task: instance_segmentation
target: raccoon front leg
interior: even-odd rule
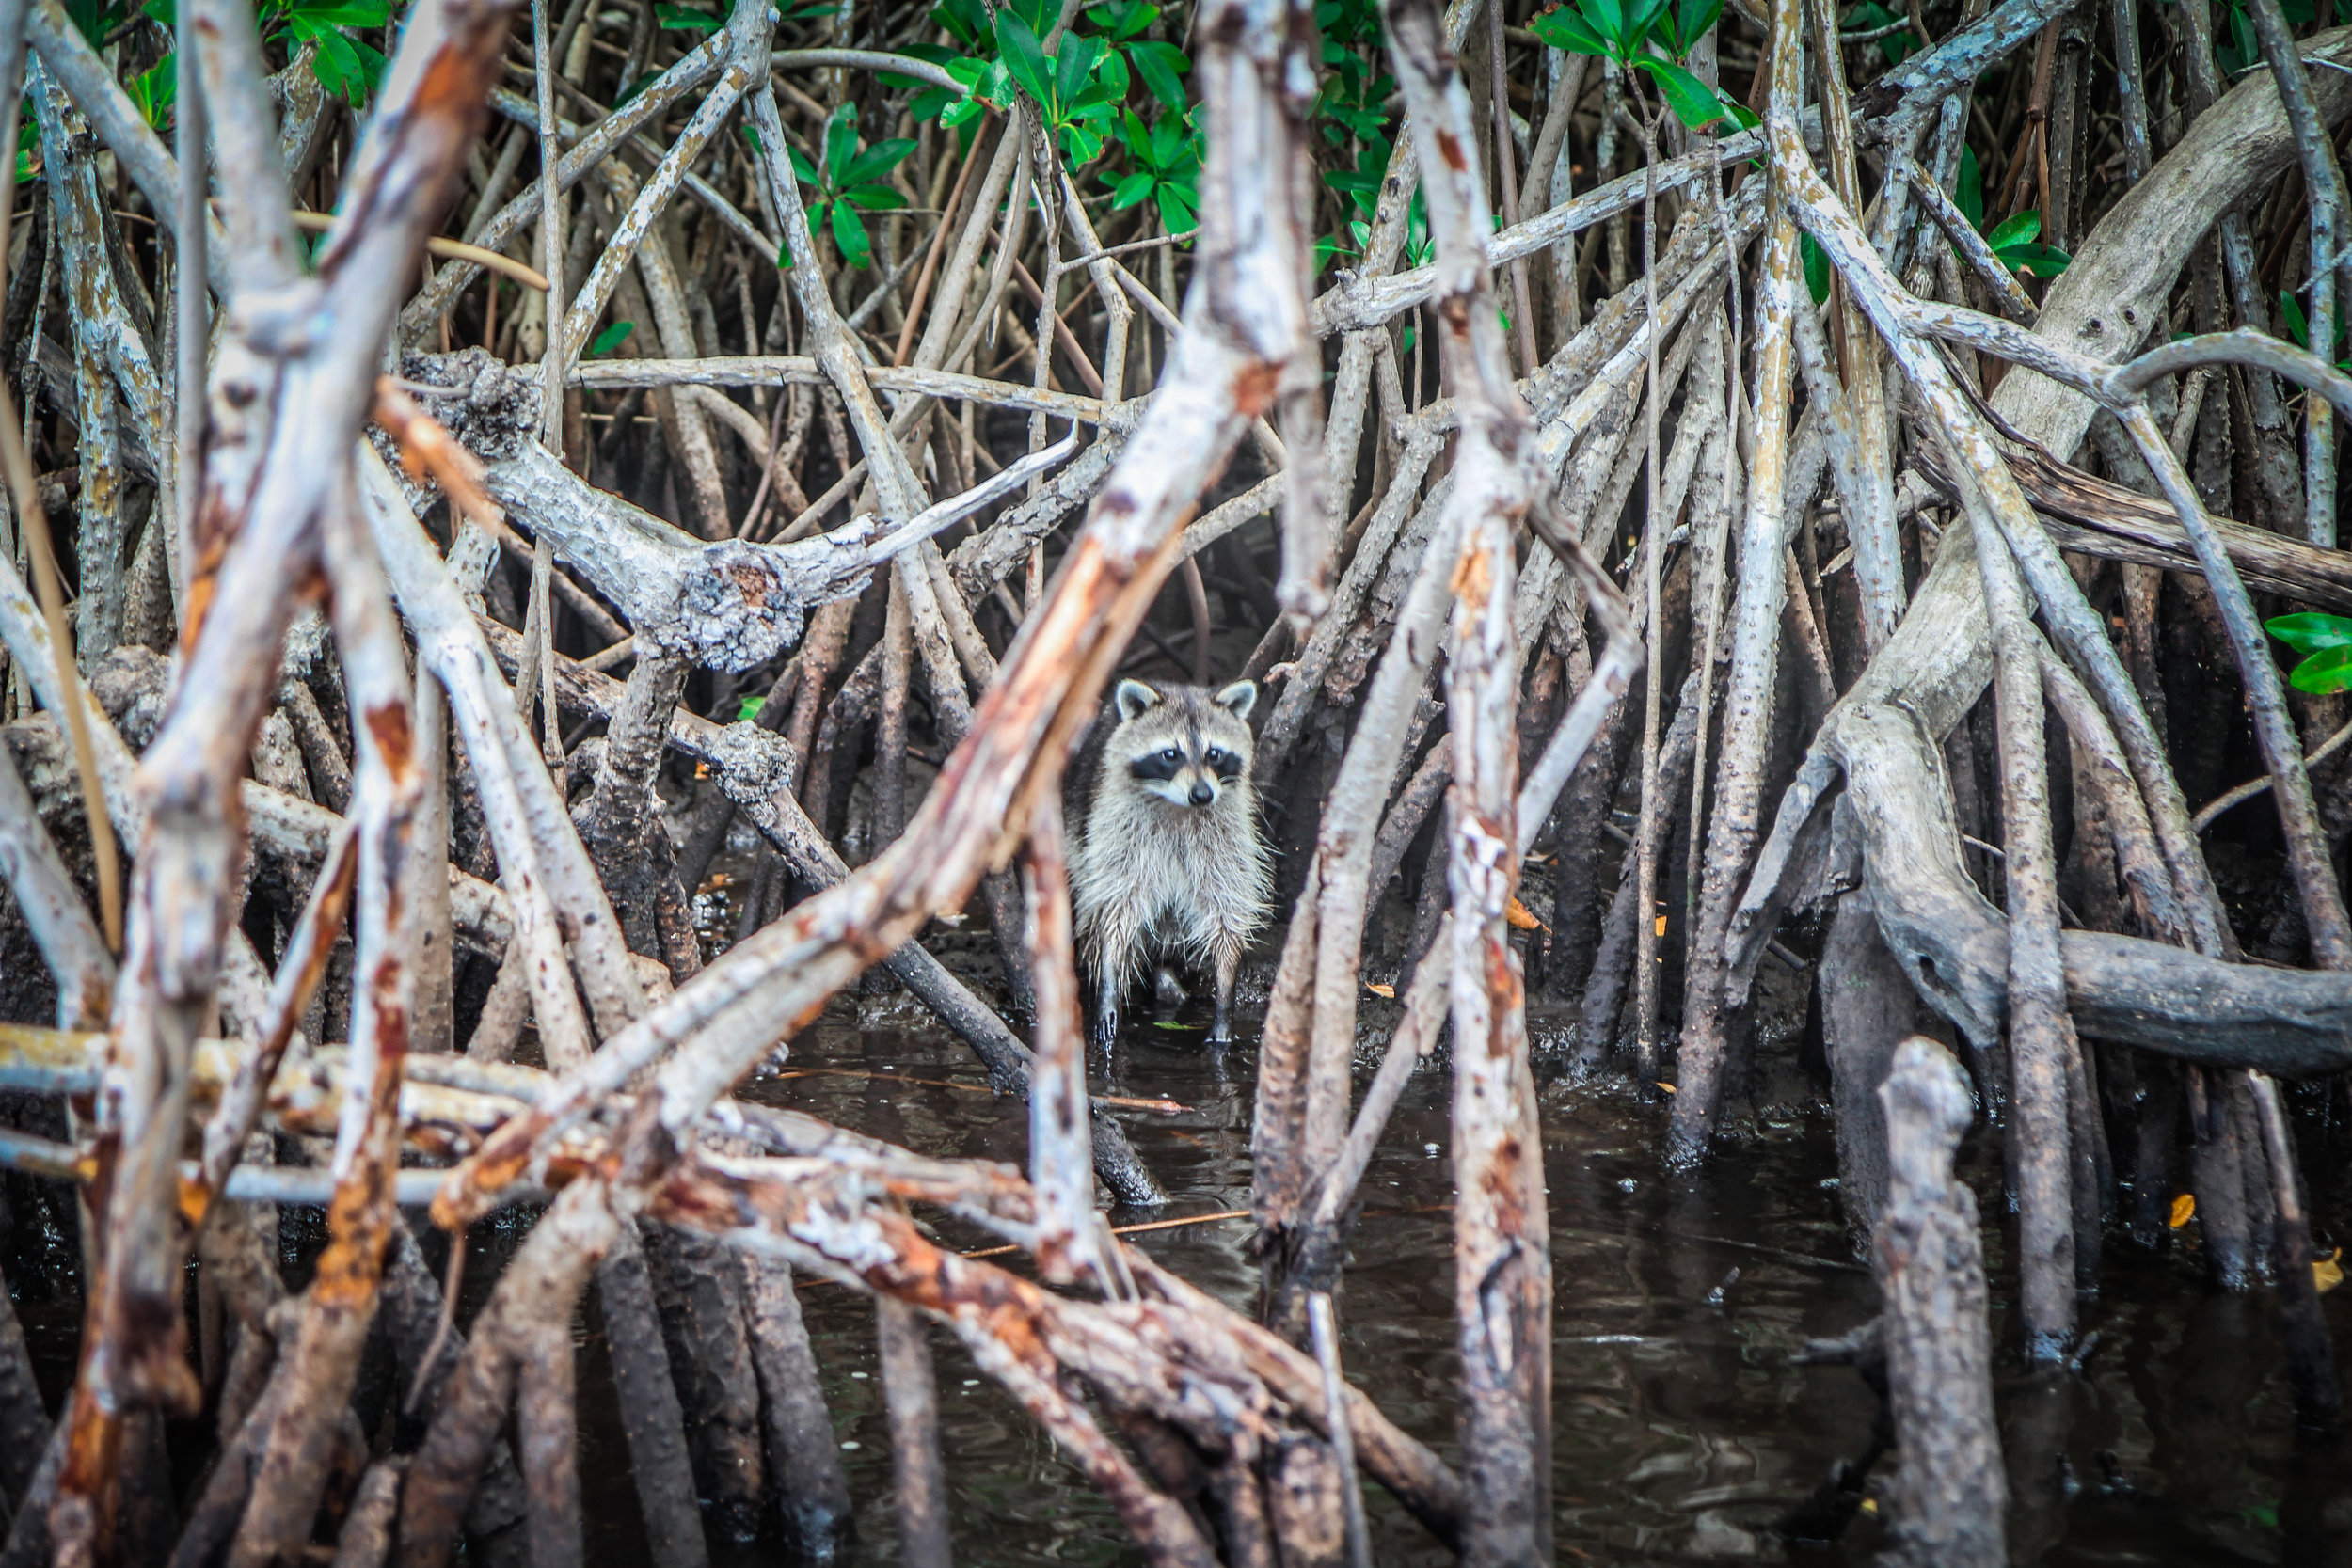
[[[1106,973],[1100,979],[1092,1025],[1092,1042],[1098,1047],[1106,1049],[1115,1043],[1120,1022],[1120,986],[1117,977]]]
[[[1143,948],[1144,926],[1128,911],[1115,908],[1104,911],[1097,925],[1091,947],[1097,984],[1092,1033],[1095,1045],[1105,1049],[1114,1043],[1120,1024],[1122,997],[1134,978]]]
[[[1239,966],[1246,943],[1238,934],[1221,931],[1212,943],[1215,980],[1214,1017],[1208,1042],[1219,1045],[1232,1043],[1231,1011]]]

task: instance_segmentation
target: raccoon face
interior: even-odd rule
[[[1251,737],[1246,721],[1258,694],[1254,682],[1241,680],[1213,694],[1198,688],[1171,688],[1165,692],[1133,679],[1120,681],[1115,698],[1121,722],[1112,737],[1110,762],[1140,790],[1170,805],[1189,809],[1211,809],[1247,771],[1251,758]]]

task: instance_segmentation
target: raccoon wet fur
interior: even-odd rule
[[[1231,1002],[1242,953],[1268,919],[1272,875],[1250,774],[1254,745],[1248,720],[1257,698],[1257,685],[1246,679],[1218,689],[1119,681],[1111,703],[1095,721],[1064,786],[1074,923],[1080,956],[1096,988],[1092,1035],[1102,1044],[1116,1037],[1123,995],[1155,958],[1173,958],[1215,975],[1214,1043],[1231,1041]]]

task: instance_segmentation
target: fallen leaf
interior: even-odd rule
[[[1367,990],[1385,999],[1394,999],[1395,988],[1391,985],[1375,984],[1367,982],[1366,987]]]
[[[2342,1248],[2337,1248],[2325,1258],[2314,1259],[2312,1265],[2315,1289],[2321,1293],[2330,1291],[2344,1281],[2344,1272],[2341,1263]]]
[[[2195,1212],[2195,1200],[2192,1194],[2184,1193],[2177,1196],[2171,1205],[2169,1220],[2169,1227],[2177,1229],[2185,1227]]]
[[[1655,917],[1655,934],[1661,939],[1667,934],[1668,917],[1663,915]]]
[[[1655,1085],[1670,1095],[1677,1093],[1676,1085],[1660,1081]]]
[[[1861,1511],[1867,1513],[1875,1514],[1879,1512],[1877,1499],[1866,1497],[1860,1505]]]
[[[1514,928],[1525,930],[1548,929],[1539,919],[1515,896],[1511,899],[1506,911],[1506,923]]]

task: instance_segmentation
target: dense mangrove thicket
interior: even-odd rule
[[[730,0],[0,1],[0,80],[22,83],[15,202],[0,221],[1,640],[0,1267],[79,1318],[69,1368],[42,1368],[0,1293],[0,1565],[583,1562],[579,1312],[593,1297],[647,1561],[693,1568],[748,1545],[839,1560],[853,1508],[801,1296],[813,1280],[872,1299],[903,1562],[986,1555],[950,1531],[934,1343],[952,1342],[1046,1434],[1153,1565],[1368,1564],[1372,1488],[1473,1564],[1552,1560],[1554,1291],[1537,1075],[1574,1072],[1657,1101],[1661,1179],[1689,1181],[1755,1126],[1762,968],[1805,975],[1836,1129],[1838,1203],[1882,1314],[1811,1357],[1856,1364],[1885,1400],[1868,1455],[1805,1505],[1837,1533],[1883,1451],[1889,1550],[1921,1564],[2008,1561],[1996,1365],[2079,1368],[2106,1248],[2187,1232],[2217,1290],[2263,1292],[2302,1429],[2331,1432],[2342,1405],[2297,1139],[2351,1066],[2352,558],[2336,550],[2352,241],[2344,168],[2352,46],[2328,0]],[[1064,768],[1124,674],[1261,689],[1250,723],[1278,915],[1247,964],[1240,1043],[1257,1291],[1212,1294],[1121,1233],[1168,1201],[1136,1128],[1170,1107],[1112,1091],[1122,1043],[1089,1047],[1065,844]],[[1417,1071],[1450,1085],[1455,1432],[1441,1455],[1382,1410],[1383,1369],[1339,1363],[1363,1178]],[[956,1037],[1029,1118],[1025,1171],[817,1117],[773,1078],[838,998],[889,992]],[[1972,1186],[1953,1167],[1967,1138],[1997,1151]]]

